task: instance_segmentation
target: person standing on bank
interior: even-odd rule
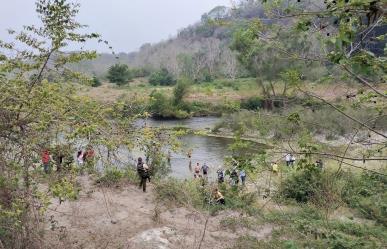
[[[289,167],[291,163],[291,154],[287,153],[289,154],[286,154],[285,159],[286,163],[286,167],[287,165]]]
[[[148,172],[144,169],[144,165],[143,161],[141,157],[138,158],[137,167],[137,171],[140,179],[140,183],[139,188],[141,189],[142,186],[143,192],[146,192],[146,182],[148,178]]]
[[[240,176],[242,185],[245,186],[246,174],[245,170],[243,169],[241,169],[239,175]]]
[[[294,155],[292,154],[291,153],[290,165],[293,167],[295,163],[296,159]]]
[[[224,182],[224,172],[222,168],[220,166],[217,171],[217,173],[218,183],[220,184]]]
[[[206,180],[208,177],[209,166],[206,165],[206,164],[205,162],[201,168],[203,173],[203,176]]]
[[[48,149],[45,149],[42,154],[41,157],[42,162],[44,170],[45,173],[48,174],[50,170],[50,161],[51,159],[50,154]]]

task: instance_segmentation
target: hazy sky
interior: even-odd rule
[[[138,49],[142,44],[147,42],[154,43],[166,39],[171,36],[176,35],[177,30],[199,21],[202,14],[209,11],[214,7],[220,5],[231,6],[230,0],[112,0],[108,1],[104,0],[78,0],[81,6],[78,20],[82,23],[90,26],[89,30],[95,32],[102,34],[104,39],[108,40],[114,48],[115,52],[130,52]],[[7,35],[5,31],[8,28],[18,30],[25,24],[37,23],[34,0],[0,0],[1,4],[0,13],[0,37],[5,40]],[[89,48],[101,51],[106,51],[105,47],[94,44],[89,44]]]

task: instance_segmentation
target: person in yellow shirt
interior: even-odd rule
[[[278,165],[275,161],[273,164],[272,162],[272,169],[273,173],[277,174],[279,169]]]
[[[213,192],[213,197],[217,204],[225,205],[225,201],[224,197],[218,189],[219,188],[215,188]]]

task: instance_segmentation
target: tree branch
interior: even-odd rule
[[[318,99],[331,107],[346,117],[350,119],[360,125],[375,133],[387,139],[387,136],[384,134],[374,129],[366,124],[351,116],[341,110],[337,107],[324,99],[323,98],[308,92],[301,90],[303,89],[298,88],[300,91],[307,95]]]
[[[352,76],[356,78],[357,80],[371,89],[376,93],[385,98],[387,98],[387,95],[383,93],[374,87],[366,80],[349,69],[346,65],[342,65],[342,68],[346,71]]]

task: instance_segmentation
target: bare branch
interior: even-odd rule
[[[371,89],[376,93],[385,98],[387,98],[387,95],[383,93],[374,87],[366,80],[349,69],[346,65],[342,65],[342,68],[346,71],[352,76],[354,77],[363,84],[370,88]]]
[[[374,129],[366,124],[351,116],[346,113],[339,108],[327,101],[321,97],[318,96],[309,92],[307,92],[299,88],[298,88],[300,91],[309,96],[316,98],[320,100],[334,109],[345,116],[346,117],[350,119],[356,123],[379,135],[385,138],[387,138],[387,136],[384,134]]]

